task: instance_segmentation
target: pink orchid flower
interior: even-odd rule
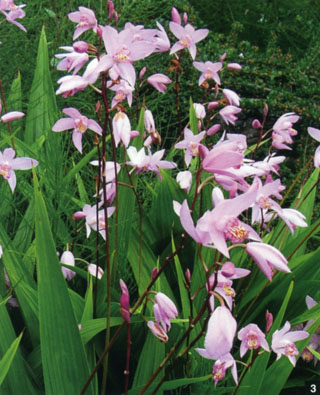
[[[230,366],[231,368],[231,372],[234,380],[237,385],[238,383],[238,376],[236,367],[236,363],[234,359],[230,353],[228,353],[218,359],[213,366],[212,374],[212,378],[216,386],[218,382],[222,380],[225,377],[226,371]]]
[[[260,269],[268,279],[271,282],[273,275],[273,268],[278,270],[286,273],[290,273],[291,271],[288,267],[288,261],[278,249],[270,245],[260,242],[249,242],[246,246],[246,251],[253,259]]]
[[[20,23],[15,20],[25,17],[25,12],[21,9],[26,6],[25,4],[17,5],[19,6],[15,5],[13,0],[1,0],[0,5],[0,10],[4,15],[9,23],[11,23],[15,25],[25,32],[27,31],[25,27]],[[8,11],[10,12],[5,12]]]
[[[236,333],[237,323],[230,311],[227,307],[223,306],[218,306],[211,315],[208,324],[207,331],[204,344],[205,349],[199,348],[194,349],[204,358],[216,360],[224,356],[229,353],[233,345],[233,341]]]
[[[192,173],[189,171],[181,171],[177,174],[176,179],[177,183],[179,184],[180,188],[185,190],[188,194],[189,193],[192,183]]]
[[[90,236],[91,230],[98,231],[105,240],[106,234],[106,223],[105,219],[104,210],[98,211],[98,222],[97,219],[97,210],[96,205],[92,206],[85,204],[82,211],[79,211],[73,214],[77,218],[86,218],[86,226],[87,238]],[[108,207],[107,212],[108,218],[112,215],[115,210],[115,207]]]
[[[0,150],[0,175],[2,175],[4,179],[8,180],[9,185],[12,192],[13,193],[16,186],[16,176],[14,170],[25,170],[30,169],[37,166],[39,162],[34,159],[26,157],[19,158],[15,158],[15,151],[11,148],[6,148],[2,153]]]
[[[174,44],[171,49],[170,54],[172,54],[180,50],[184,49],[188,49],[193,60],[195,59],[196,55],[196,43],[204,39],[208,35],[209,31],[208,29],[203,29],[195,30],[191,24],[187,24],[184,28],[179,24],[171,21],[169,25],[171,32],[180,40]]]
[[[290,331],[291,324],[287,320],[284,326],[281,330],[275,331],[272,337],[272,349],[277,355],[277,360],[283,355],[287,356],[289,360],[294,367],[296,364],[296,360],[295,356],[299,355],[299,352],[295,346],[294,342],[307,338],[310,334],[305,331]]]
[[[102,36],[107,54],[113,61],[113,70],[124,79],[128,81],[131,86],[134,87],[136,78],[135,68],[132,64],[133,62],[144,58],[150,55],[154,51],[155,46],[152,42],[157,31],[153,30],[144,29],[140,26],[135,26],[131,24],[126,24],[125,29],[119,32],[114,28],[110,26],[104,26],[102,29]]]
[[[166,332],[161,326],[161,325],[156,322],[150,321],[148,321],[147,325],[155,337],[156,337],[161,341],[165,343],[167,343],[168,339],[168,336]]]
[[[170,318],[171,319],[173,319],[177,317],[178,313],[177,309],[173,301],[167,296],[161,292],[158,292],[155,297],[156,302],[153,307],[153,310],[156,322],[162,326],[166,332],[170,330],[171,326]]]
[[[184,134],[184,140],[182,140],[176,144],[175,143],[175,148],[182,149],[186,149],[185,154],[185,162],[187,166],[189,166],[191,161],[191,158],[199,155],[199,150],[200,142],[205,136],[206,132],[204,131],[198,134],[194,135],[192,131],[190,129],[186,128],[185,127]]]
[[[128,104],[131,108],[132,102],[132,94],[134,90],[129,83],[125,80],[121,79],[119,84],[115,84],[110,87],[110,89],[114,91],[115,95],[112,100],[111,106],[113,107],[120,103],[126,99],[127,99]]]
[[[158,73],[152,75],[147,78],[148,83],[154,87],[154,88],[163,93],[165,92],[167,88],[166,84],[168,84],[172,82],[170,78],[165,75],[165,74]]]
[[[249,324],[241,329],[238,333],[238,339],[241,340],[240,353],[241,359],[249,349],[257,349],[261,347],[267,351],[269,351],[269,346],[265,338],[265,335],[256,324]]]
[[[291,148],[285,144],[292,144],[293,141],[291,137],[297,134],[296,130],[292,128],[293,124],[299,120],[299,116],[292,112],[293,113],[287,113],[282,115],[276,122],[273,127],[272,140],[272,146],[278,149],[287,149],[291,150]]]
[[[186,199],[183,203],[180,210],[180,220],[182,225],[186,231],[195,241],[208,247],[215,248],[228,258],[229,256],[228,247],[226,241],[229,240],[233,243],[238,242],[243,242],[244,239],[249,238],[255,240],[261,240],[258,234],[249,226],[237,218],[243,211],[249,208],[256,198],[257,190],[256,184],[254,184],[247,192],[232,199],[226,199],[219,202],[213,210],[205,212],[203,216],[198,221],[195,228]]]
[[[216,83],[220,85],[221,81],[218,73],[222,68],[222,63],[220,62],[213,63],[209,61],[202,63],[204,62],[199,62],[195,61],[194,63],[193,61],[193,66],[198,70],[202,72],[202,73],[199,79],[199,85],[200,85],[205,81],[211,79],[213,79]]]
[[[103,269],[95,264],[92,264],[92,263],[88,265],[88,271],[92,276],[96,277],[100,280],[102,277],[104,273]]]
[[[222,118],[227,125],[229,124],[229,122],[234,125],[238,118],[235,114],[236,114],[242,111],[242,109],[232,105],[228,105],[219,111],[219,113]]]
[[[95,32],[97,32],[98,24],[97,26],[97,21],[94,13],[91,9],[84,7],[79,7],[78,10],[80,11],[76,11],[68,14],[69,19],[73,22],[77,23],[76,29],[73,36],[73,40],[74,40],[87,30],[91,29]]]
[[[89,55],[85,52],[79,52],[74,49],[74,47],[68,46],[59,47],[62,49],[68,52],[66,53],[56,54],[55,57],[59,59],[62,59],[57,66],[58,71],[59,70],[67,70],[68,72],[74,70],[72,74],[77,74],[80,69],[87,63],[89,59]]]
[[[223,89],[223,94],[228,101],[230,105],[240,106],[240,98],[237,93],[232,90],[228,89]]]
[[[72,139],[75,147],[82,154],[82,137],[88,128],[89,129],[102,136],[102,129],[99,124],[95,121],[84,116],[75,108],[69,107],[71,108],[64,108],[62,112],[70,117],[68,118],[63,118],[58,120],[54,125],[52,129],[55,132],[59,132],[67,130],[73,129]]]

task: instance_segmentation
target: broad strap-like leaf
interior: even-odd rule
[[[89,369],[83,345],[80,336],[78,326],[72,306],[66,282],[62,274],[53,239],[46,207],[39,186],[37,178],[34,172],[36,243],[38,286],[40,334],[42,363],[46,394],[79,394],[81,389],[89,375]],[[92,385],[86,393],[93,393]]]

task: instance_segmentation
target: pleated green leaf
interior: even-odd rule
[[[0,394],[34,394],[35,392],[28,376],[23,358],[19,349],[15,352],[15,357],[11,363],[11,366],[0,388]],[[5,304],[0,304],[0,357],[3,357],[16,339],[16,335],[6,308]],[[0,375],[1,373],[1,367],[0,369]]]
[[[17,351],[21,338],[23,333],[21,333],[13,342],[6,353],[5,354],[0,361],[0,386],[1,386],[9,370]]]
[[[42,136],[51,133],[51,128],[56,120],[58,111],[57,108],[53,86],[51,79],[49,67],[49,61],[46,37],[44,26],[43,27],[41,33],[39,42],[36,66],[29,99],[28,109],[26,119],[26,127],[24,137],[27,144],[32,144]]]
[[[21,262],[20,255],[16,253],[8,237],[0,222],[0,243],[3,247],[4,251],[2,259],[9,278],[17,298],[27,327],[30,334],[33,345],[37,344],[39,340],[39,336],[37,304],[37,300],[36,285],[32,275]]]
[[[72,306],[67,286],[63,276],[56,252],[55,244],[52,235],[47,212],[36,175],[34,174],[35,204],[36,244],[38,287],[40,331],[41,353],[46,394],[79,394],[81,389],[89,375],[89,369],[83,345],[80,336],[78,326]],[[94,393],[92,386],[88,388],[87,394]]]
[[[132,393],[130,390],[129,393],[135,394],[134,388],[145,384],[160,364],[165,356],[165,344],[159,340],[149,331],[148,331],[144,345],[140,355],[137,369],[134,377]],[[155,379],[154,384],[158,383],[162,376],[161,374]],[[162,392],[158,390],[157,394],[161,394]]]

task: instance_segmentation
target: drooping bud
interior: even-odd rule
[[[64,251],[60,259],[60,262],[70,266],[75,266],[75,261],[74,256],[71,251]],[[63,266],[61,268],[63,275],[66,279],[68,281],[69,281],[77,274],[73,271]]]
[[[101,279],[104,273],[103,269],[95,264],[89,264],[88,267],[88,272],[95,277],[97,276],[98,279]]]

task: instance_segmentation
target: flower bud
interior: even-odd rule
[[[60,262],[70,266],[75,266],[75,261],[74,256],[71,251],[64,251],[60,259]],[[63,266],[61,267],[64,278],[65,277],[67,281],[69,281],[77,274],[73,271]]]
[[[269,332],[272,326],[273,322],[273,316],[267,309],[266,313],[265,318],[266,316],[266,333]]]
[[[151,278],[153,279],[157,276],[158,272],[158,270],[155,266],[155,269],[154,267],[151,274]]]
[[[120,279],[120,285],[122,293],[120,299],[120,312],[124,320],[128,323],[130,323],[130,299],[128,289],[124,281]]]
[[[208,109],[211,110],[217,108],[219,106],[219,102],[217,101],[212,101],[214,102],[209,102],[208,105]]]
[[[227,68],[230,70],[241,70],[242,68],[242,66],[240,64],[236,63],[228,63]]]
[[[252,127],[255,129],[260,129],[262,126],[259,120],[258,119],[254,119],[252,123]]]
[[[139,74],[139,79],[142,79],[147,69],[145,66],[141,69],[141,70]]]
[[[214,125],[210,127],[207,131],[207,135],[210,136],[214,135],[216,133],[220,130],[221,126],[220,124],[214,124]]]
[[[223,62],[225,59],[227,55],[226,51],[220,58],[220,62]]]
[[[23,112],[17,111],[12,111],[7,113],[1,117],[1,120],[5,123],[22,118],[25,114]]]
[[[206,113],[205,109],[203,105],[199,103],[194,103],[193,105],[197,119],[204,119],[206,115]]]
[[[181,25],[181,19],[180,15],[178,11],[175,7],[172,7],[171,13],[172,21],[180,25]]]
[[[188,20],[188,15],[185,11],[183,15],[184,24],[187,24]]]
[[[84,41],[78,41],[74,43],[73,44],[73,49],[78,53],[83,53],[88,51],[89,45],[89,44]]]
[[[186,269],[185,274],[185,276],[188,282],[190,283],[191,281],[191,273],[189,269],[190,268]]]
[[[235,273],[235,265],[230,261],[226,261],[222,266],[221,272],[223,275],[224,276],[228,278],[233,276]]]

